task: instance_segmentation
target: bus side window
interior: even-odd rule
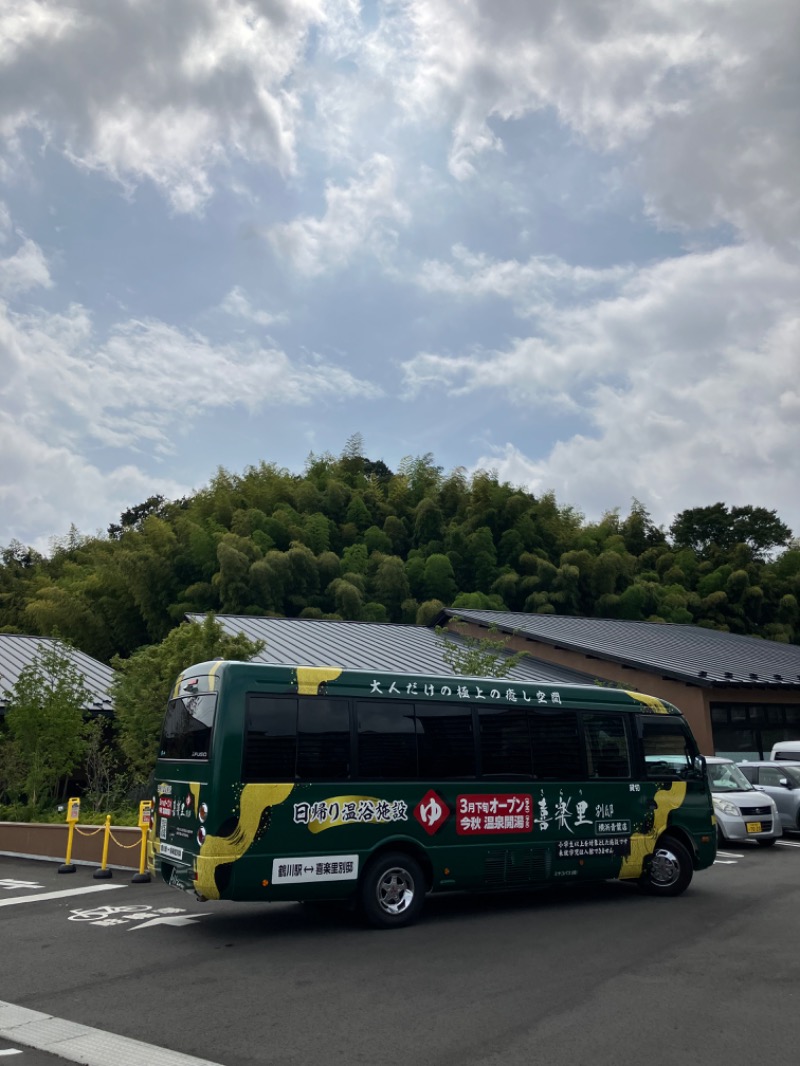
[[[532,760],[526,713],[524,709],[497,707],[480,707],[478,712],[479,728],[480,767],[482,776],[523,778],[532,778]]]
[[[350,745],[351,739],[349,705],[349,700],[320,697],[301,697],[299,701],[298,728],[297,777],[301,780],[344,780],[350,776]]]
[[[246,727],[242,775],[242,782],[274,782],[295,780],[295,773],[297,738],[297,698],[276,697],[259,694],[248,694],[246,704]]]
[[[589,776],[604,778],[629,778],[631,773],[629,751],[623,716],[616,715],[592,713],[583,715],[583,726]]]
[[[696,747],[680,721],[660,721],[646,719],[642,720],[642,740],[646,775],[652,778],[675,777],[685,777],[692,770]]]
[[[472,711],[471,707],[441,703],[416,703],[415,708],[419,762],[419,775],[422,780],[472,778],[476,777],[476,766]]]
[[[417,779],[417,761],[414,704],[390,700],[356,701],[358,778],[367,779]]]
[[[534,776],[538,779],[563,780],[577,780],[584,777],[579,736],[577,712],[543,713],[533,709],[528,713],[532,747]]]

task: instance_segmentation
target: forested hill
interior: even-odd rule
[[[404,461],[397,472],[364,457],[352,440],[339,458],[311,456],[302,476],[263,463],[238,475],[221,470],[208,486],[191,498],[170,502],[156,496],[126,512],[101,538],[72,533],[47,559],[15,541],[2,551],[0,570],[0,631],[62,636],[103,662],[161,640],[189,611],[428,623],[442,605],[689,623],[800,644],[800,546],[773,510],[715,504],[682,512],[667,531],[656,526],[637,500],[625,517],[614,510],[594,524],[550,494],[537,497],[500,481],[492,473],[443,472],[429,455]]]

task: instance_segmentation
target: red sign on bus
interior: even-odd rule
[[[532,797],[527,794],[473,794],[457,796],[456,828],[459,835],[523,833],[531,832],[533,827],[533,810]]]

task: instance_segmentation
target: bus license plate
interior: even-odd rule
[[[746,822],[746,831],[749,833],[760,833],[762,830],[762,822]]]

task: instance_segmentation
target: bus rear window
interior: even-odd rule
[[[209,759],[216,703],[216,693],[203,693],[183,696],[170,700],[163,727],[159,757],[164,759],[200,761]]]

